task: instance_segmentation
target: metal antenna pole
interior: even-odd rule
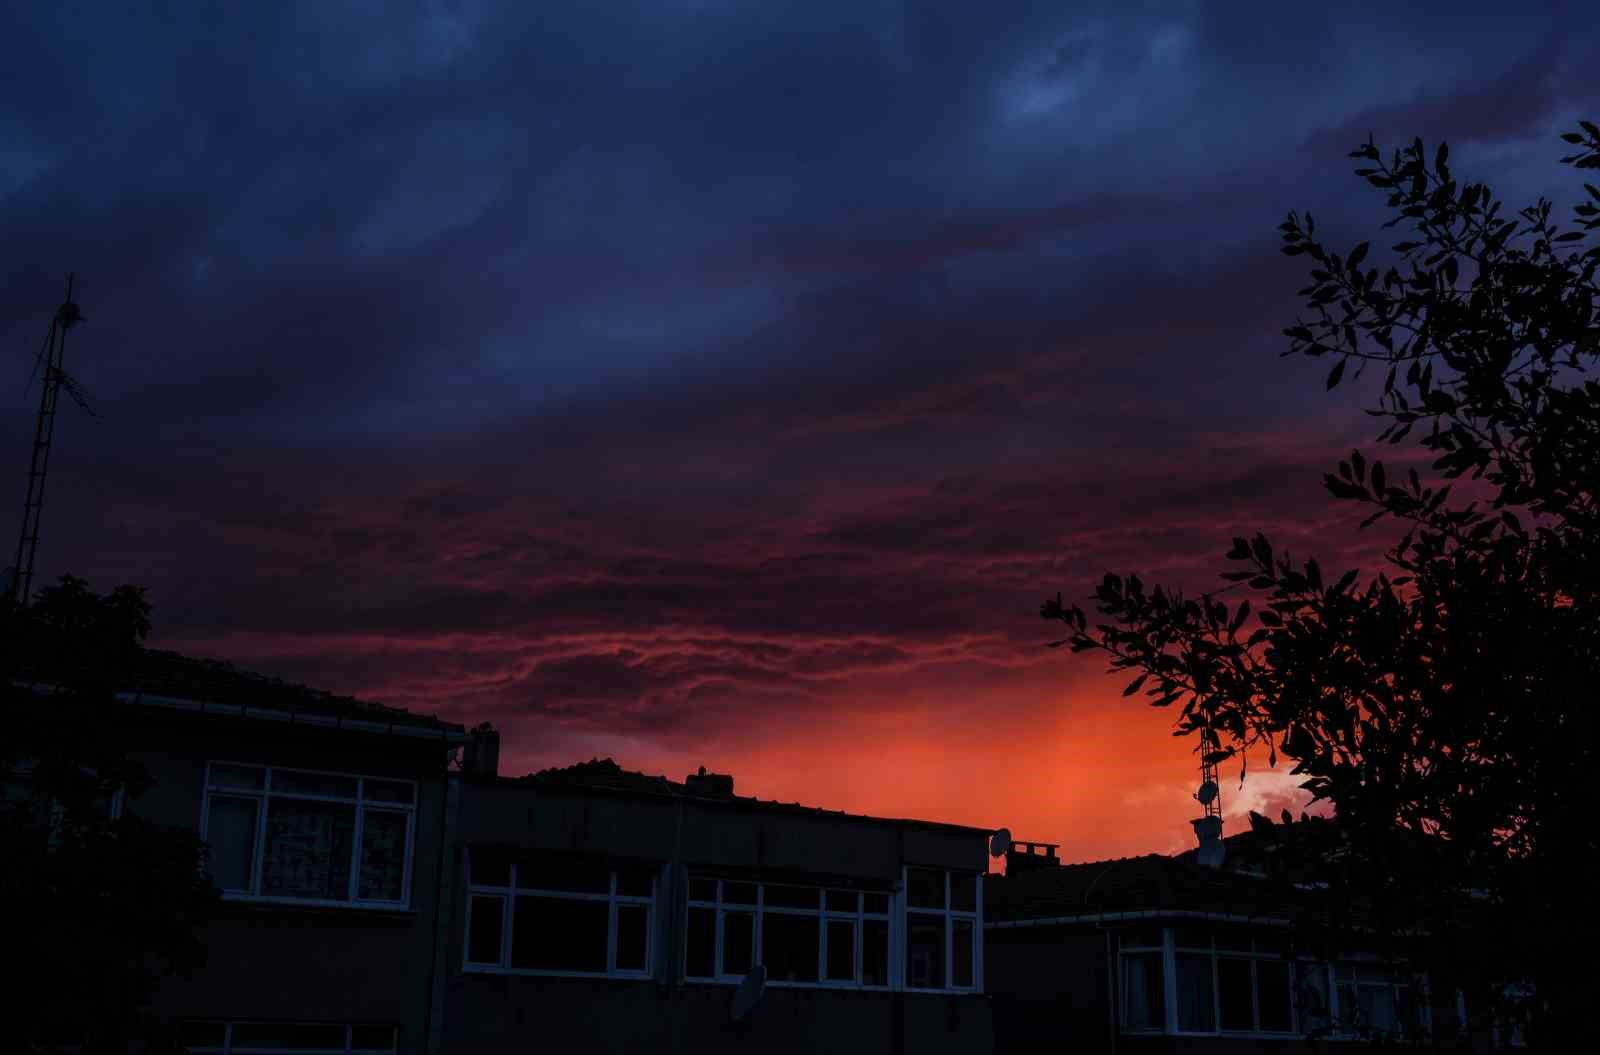
[[[78,305],[72,301],[73,275],[68,274],[65,300],[54,316],[42,357],[45,365],[42,391],[12,583],[12,599],[25,607],[30,597],[35,558],[39,537],[45,484],[59,393],[63,383],[72,384],[63,369],[65,332],[82,319]]]

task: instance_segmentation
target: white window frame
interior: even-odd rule
[[[662,885],[659,867],[652,870],[650,896],[618,893],[618,868],[608,863],[608,889],[606,893],[570,891],[518,886],[519,861],[514,856],[508,863],[508,886],[473,881],[469,849],[467,890],[462,949],[463,971],[469,973],[571,977],[604,977],[647,981],[653,977],[656,954],[656,901]],[[516,900],[518,896],[607,903],[606,969],[602,971],[585,971],[569,969],[521,968],[510,966]],[[497,897],[502,903],[499,963],[471,961],[472,907],[478,897]],[[618,907],[629,905],[643,906],[646,910],[645,934],[646,938],[645,962],[643,969],[619,969],[616,965],[618,930]]]
[[[1118,938],[1118,974],[1116,982],[1118,990],[1118,1019],[1122,1032],[1134,1035],[1148,1035],[1165,1034],[1168,1030],[1168,1009],[1175,1003],[1166,996],[1170,981],[1167,960],[1167,939],[1166,928],[1154,928],[1159,936],[1156,944],[1124,944],[1119,933]],[[1162,974],[1163,997],[1161,1006],[1158,1010],[1159,1024],[1152,1026],[1131,1026],[1128,1021],[1128,993],[1126,960],[1137,957],[1148,957],[1155,954],[1157,965]]]
[[[398,1028],[390,1027],[392,1039],[388,1048],[352,1048],[354,1026],[349,1024],[344,1025],[345,1043],[341,1048],[269,1048],[237,1046],[233,1042],[233,1030],[235,1025],[275,1025],[279,1023],[235,1022],[208,1022],[207,1025],[221,1025],[224,1031],[223,1045],[186,1045],[189,1055],[393,1055],[398,1049]],[[331,1025],[328,1023],[316,1023],[311,1025]]]
[[[1362,988],[1390,988],[1393,1005],[1398,1013],[1400,1005],[1398,989],[1405,988],[1410,990],[1418,1027],[1424,1033],[1432,1033],[1431,1011],[1423,979],[1410,977],[1392,978],[1379,982],[1356,980],[1356,969],[1363,967],[1384,966],[1374,957],[1353,957],[1328,965],[1330,1006],[1332,1017],[1332,1035],[1341,1039],[1353,1039],[1363,1036],[1363,1027],[1353,1020],[1360,1014],[1359,999],[1357,1007],[1350,1009],[1351,1021],[1345,1022],[1339,991],[1342,985],[1352,985],[1358,992]],[[1404,1031],[1377,1030],[1368,1026],[1364,1032],[1371,1035],[1381,1035],[1392,1040],[1402,1041],[1407,1039]],[[1341,972],[1349,972],[1349,982],[1340,978]]]
[[[724,916],[735,912],[752,916],[754,931],[752,964],[764,964],[764,917],[769,914],[815,917],[819,920],[817,981],[788,981],[769,978],[767,984],[774,987],[852,989],[889,992],[894,988],[896,952],[895,899],[889,890],[855,890],[801,882],[771,882],[690,874],[686,894],[697,881],[715,883],[715,901],[686,897],[687,909],[709,909],[715,912],[713,976],[688,975],[687,911],[684,918],[683,960],[678,968],[685,982],[736,984],[745,976],[724,971]],[[827,979],[828,921],[852,921],[854,977],[850,979]],[[863,981],[865,922],[878,920],[886,925],[888,943],[885,985],[867,985]],[[811,889],[818,894],[817,908],[767,905],[765,892],[769,886]],[[724,883],[754,886],[758,894],[754,904],[725,901]],[[827,892],[856,894],[856,911],[826,908]],[[865,895],[877,895],[886,899],[886,912],[866,912]]]
[[[955,870],[930,866],[907,865],[902,867],[901,896],[903,910],[899,915],[903,920],[901,946],[898,957],[903,975],[908,942],[910,915],[944,916],[944,968],[945,986],[937,988],[912,986],[905,981],[903,991],[933,993],[981,993],[983,989],[983,877],[982,873],[975,873],[975,901],[973,910],[957,910],[952,907],[952,875]],[[909,873],[914,870],[942,872],[944,888],[943,909],[914,907],[909,902]],[[956,920],[967,920],[973,928],[973,959],[972,986],[958,986],[954,985],[954,937]]]
[[[420,790],[416,779],[220,760],[208,760],[200,826],[201,838],[207,840],[213,795],[255,800],[256,818],[252,858],[251,883],[249,891],[222,890],[224,900],[256,903],[389,910],[406,910],[411,902],[416,833],[416,814]],[[266,846],[265,834],[270,800],[274,798],[352,805],[355,809],[347,899],[312,898],[260,894]],[[368,809],[405,814],[406,824],[401,897],[397,900],[359,898],[361,854],[365,820]],[[354,797],[273,790],[274,772],[338,777],[355,780],[357,792]],[[215,766],[260,770],[263,775],[260,789],[248,789],[214,784],[212,774]],[[366,780],[410,786],[412,799],[409,804],[370,798],[366,795]]]
[[[1178,953],[1195,954],[1210,954],[1213,1027],[1210,1031],[1177,1029],[1177,992],[1172,993],[1172,1033],[1183,1036],[1215,1036],[1245,1038],[1289,1038],[1299,1036],[1298,1010],[1294,998],[1297,991],[1296,962],[1275,951],[1218,949],[1214,932],[1210,936],[1210,948],[1189,944],[1178,946],[1176,938],[1177,927],[1167,927],[1167,945],[1173,958],[1173,980],[1176,981],[1176,957]],[[1250,978],[1253,1029],[1223,1029],[1221,1019],[1220,971],[1218,965],[1221,958],[1251,961]],[[1285,1030],[1267,1030],[1260,1028],[1260,1007],[1259,976],[1256,961],[1271,961],[1287,963],[1289,972],[1289,1028]],[[1202,923],[1196,927],[1210,931],[1215,929]]]

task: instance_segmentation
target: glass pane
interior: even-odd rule
[[[1315,1036],[1332,1027],[1328,991],[1328,972],[1326,964],[1302,962],[1295,965],[1296,989],[1299,1022],[1298,1027],[1301,1033]]]
[[[870,986],[887,986],[889,982],[889,936],[888,921],[868,919],[862,923],[862,984]]]
[[[261,1024],[235,1023],[232,1028],[232,1047],[236,1052],[240,1049],[257,1048],[296,1050],[331,1050],[343,1052],[346,1044],[346,1028],[341,1025],[317,1024]]]
[[[716,901],[716,881],[711,879],[691,878],[689,882],[688,892],[689,900],[712,902]]]
[[[1174,936],[1176,947],[1183,948],[1203,949],[1208,951],[1212,949],[1212,931],[1208,928],[1179,926],[1174,929]]]
[[[1122,955],[1124,994],[1124,1026],[1131,1030],[1165,1030],[1165,1017],[1164,976],[1161,953],[1126,954]]]
[[[1212,959],[1210,954],[1178,953],[1176,959],[1178,1027],[1179,1031],[1210,1032],[1215,1029]]]
[[[510,868],[512,856],[509,852],[495,848],[471,848],[469,855],[469,883],[476,885],[507,887],[511,882]]]
[[[617,894],[623,896],[652,897],[656,870],[651,865],[621,865],[617,870]]]
[[[974,984],[974,926],[972,920],[962,919],[953,919],[952,924],[952,985],[961,988],[971,988]]]
[[[944,871],[940,870],[917,868],[910,868],[907,873],[908,893],[908,904],[914,907],[932,908],[941,909],[945,907]]]
[[[606,894],[610,892],[611,868],[604,858],[591,856],[556,854],[535,854],[519,859],[516,882],[519,889],[535,889]]]
[[[863,894],[863,913],[885,915],[889,912],[889,896],[885,894],[868,892]]]
[[[945,987],[944,955],[945,951],[945,917],[912,913],[906,915],[907,926],[906,961],[906,985],[915,988],[941,989]]]
[[[813,982],[818,980],[820,929],[820,919],[814,916],[772,913],[763,915],[763,948],[762,959],[767,969],[769,981]]]
[[[722,972],[727,975],[745,975],[754,961],[754,914],[740,911],[723,913],[723,946]]]
[[[1247,1031],[1254,1029],[1254,1024],[1251,965],[1249,960],[1223,957],[1217,960],[1217,982],[1219,993],[1220,1021],[1222,1030]]]
[[[855,921],[829,920],[827,924],[827,947],[826,976],[828,980],[853,982],[855,978]]]
[[[649,926],[649,906],[637,904],[620,904],[617,908],[616,970],[642,971],[647,968],[648,934]]]
[[[1135,927],[1122,929],[1119,933],[1120,947],[1124,949],[1139,948],[1163,948],[1163,937],[1161,929],[1157,927]]]
[[[366,799],[391,803],[410,804],[414,802],[415,786],[408,782],[394,781],[366,778],[363,782],[363,794]]]
[[[853,891],[828,890],[826,894],[826,906],[829,911],[855,913],[857,909],[859,898],[857,893]]]
[[[1257,996],[1260,1029],[1267,1031],[1288,1032],[1292,1030],[1290,974],[1288,962],[1279,960],[1261,960],[1256,962]]]
[[[1251,932],[1245,928],[1221,927],[1215,933],[1216,948],[1220,951],[1228,951],[1250,953],[1254,947]]]
[[[757,901],[757,884],[751,883],[724,881],[722,885],[722,898],[725,903],[745,904],[754,905]]]
[[[357,778],[330,774],[309,773],[275,768],[272,773],[272,789],[273,794],[290,793],[355,798],[357,794]]]
[[[953,872],[950,876],[951,907],[953,910],[975,912],[977,907],[977,877],[973,874],[957,873]]]
[[[208,867],[213,882],[222,890],[250,892],[256,843],[257,799],[213,794],[210,798],[206,838],[209,848]]]
[[[396,1029],[392,1026],[355,1025],[352,1030],[352,1050],[357,1051],[390,1052],[395,1050]]]
[[[1361,1021],[1374,1031],[1393,1032],[1397,1027],[1393,987],[1386,985],[1362,985],[1358,987],[1357,999],[1361,1014]]]
[[[766,884],[765,889],[765,905],[775,907],[784,907],[817,910],[820,906],[821,891],[817,888]]]
[[[353,805],[274,797],[268,800],[265,851],[262,870],[261,893],[268,896],[348,900],[356,809]]]
[[[265,769],[261,767],[214,763],[210,768],[210,780],[212,786],[252,790],[261,790],[265,785]]]
[[[686,976],[700,978],[715,977],[715,938],[716,910],[711,908],[692,908],[688,910],[686,948]]]
[[[358,879],[358,897],[365,900],[401,901],[404,895],[403,883],[407,854],[407,828],[408,814],[389,810],[367,809],[364,815],[360,867]]]
[[[609,907],[606,901],[523,896],[515,897],[511,960],[513,968],[602,972],[606,971],[609,922]]]
[[[500,965],[505,899],[501,896],[474,895],[471,899],[471,916],[467,958],[469,962]]]

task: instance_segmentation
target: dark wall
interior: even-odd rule
[[[985,934],[986,987],[993,996],[996,1054],[1061,1049],[1064,1044],[1075,1052],[1091,1053],[1112,1051],[1106,932],[1098,930],[1069,930],[1058,927],[990,929]]]
[[[686,985],[672,988],[653,982],[469,974],[454,976],[448,988],[450,1055],[498,1055],[509,1052],[551,1051],[597,1053],[670,1052],[817,1055],[824,1053],[896,1053],[982,1055],[991,1049],[991,1029],[985,997],[877,993],[809,988],[769,988],[747,1020],[733,1022],[730,1013],[734,987],[723,985]]]
[[[126,813],[199,833],[207,760],[222,760],[407,778],[419,781],[409,910],[401,911],[224,902],[206,929],[207,964],[191,978],[165,978],[157,995],[157,1008],[168,1017],[301,1022],[391,1022],[400,1025],[400,1052],[423,1053],[433,1003],[431,988],[446,788],[442,741],[347,733],[207,716],[162,716],[134,727],[130,753],[146,766],[153,784],[145,794],[124,804]]]

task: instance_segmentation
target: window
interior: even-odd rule
[[[545,853],[510,854],[486,847],[470,851],[465,964],[466,970],[646,977],[651,973],[651,940],[657,869],[652,865],[613,862],[598,857]]]
[[[1160,929],[1124,931],[1120,945],[1122,1016],[1124,1028],[1131,1031],[1165,1031],[1165,995],[1164,940]]]
[[[1287,947],[1282,937],[1240,929],[1179,926],[1130,929],[1120,935],[1120,967],[1122,1020],[1124,1031],[1167,1032],[1167,989],[1171,985],[1173,1021],[1178,1033],[1293,1033],[1295,1029],[1294,970],[1284,957]],[[1309,1000],[1303,989],[1300,999],[1303,1008]]]
[[[1375,962],[1336,964],[1334,970],[1336,989],[1336,1019],[1340,1033],[1366,1035],[1380,1034],[1408,1036],[1415,1035],[1423,1025],[1414,995],[1415,988],[1408,979]]]
[[[691,876],[688,885],[684,977],[699,980],[737,980],[759,962],[767,967],[769,982],[781,985],[819,985],[872,988],[889,987],[890,897],[885,893],[774,883],[758,883]]]
[[[396,1028],[392,1025],[278,1023],[188,1022],[182,1026],[183,1043],[191,1055],[348,1055],[392,1055],[396,1050]]]
[[[977,965],[981,963],[978,911],[981,893],[978,874],[908,866],[905,871],[906,906],[905,927],[905,987],[909,989],[950,990],[977,988]]]
[[[416,782],[214,761],[209,765],[202,836],[209,845],[209,870],[213,881],[228,897],[327,904],[402,907],[409,902],[410,854],[415,822]]]

